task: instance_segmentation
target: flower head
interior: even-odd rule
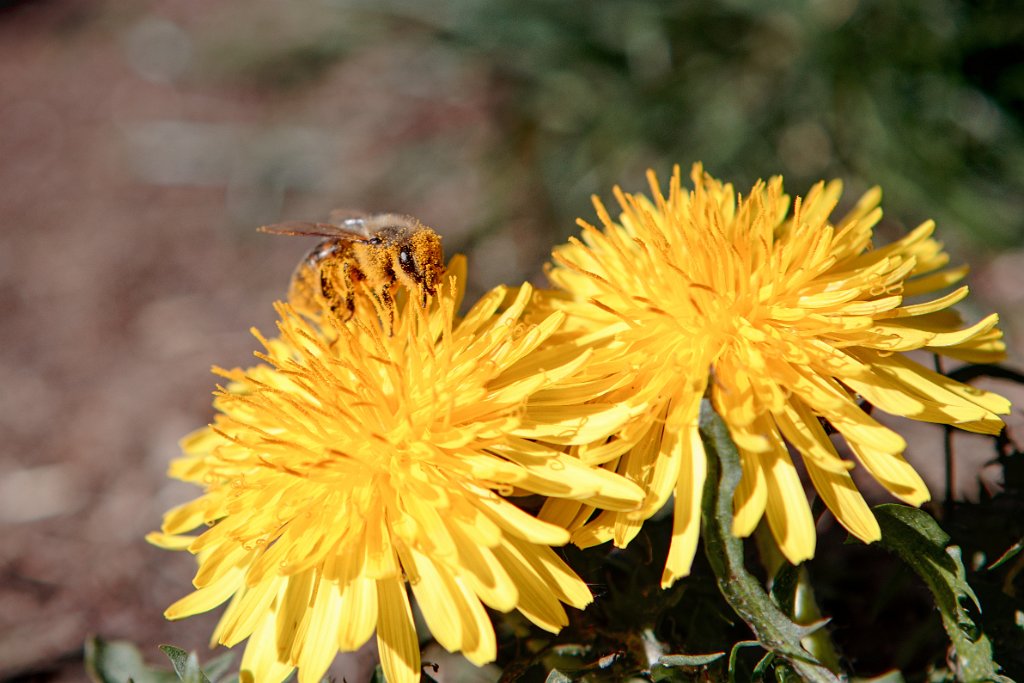
[[[550,547],[568,542],[566,529],[535,519],[501,495],[520,491],[581,500],[612,509],[634,508],[644,495],[637,486],[607,470],[589,467],[566,453],[573,446],[615,431],[630,417],[625,406],[599,403],[600,387],[575,378],[588,356],[572,349],[536,352],[563,320],[558,312],[532,328],[519,321],[532,290],[497,289],[484,296],[462,319],[456,318],[464,277],[464,260],[454,260],[450,277],[425,309],[415,302],[399,306],[386,331],[367,291],[350,321],[309,321],[280,304],[279,336],[263,342],[262,364],[243,370],[216,370],[230,382],[215,394],[216,422],[183,440],[184,456],[172,464],[171,475],[204,486],[204,495],[167,513],[161,533],[150,535],[153,543],[198,554],[197,590],[168,608],[168,618],[186,617],[230,601],[212,640],[230,646],[250,638],[241,666],[261,682],[281,681],[296,666],[300,682],[319,681],[337,652],[357,649],[376,631],[384,673],[391,682],[419,680],[419,647],[405,582],[409,583],[433,636],[450,651],[459,650],[478,665],[495,659],[495,635],[484,606],[503,612],[516,609],[542,628],[555,631],[568,622],[562,603],[580,608],[592,600],[588,588]],[[569,400],[589,402],[584,408],[570,409]]]
[[[870,190],[846,217],[830,218],[841,194],[840,182],[820,183],[790,205],[779,177],[755,185],[745,199],[695,165],[692,192],[683,192],[677,167],[666,198],[652,172],[649,176],[653,199],[615,192],[623,211],[618,221],[595,199],[602,229],[582,222],[582,238],[556,248],[549,277],[561,291],[548,297],[548,305],[569,312],[576,337],[603,345],[592,366],[623,368],[633,382],[619,391],[620,400],[647,405],[647,419],[629,426],[614,440],[591,447],[589,459],[625,474],[649,491],[641,518],[654,513],[675,493],[673,540],[663,579],[665,586],[689,571],[698,535],[700,498],[705,475],[705,455],[697,430],[699,402],[707,391],[741,453],[743,476],[735,495],[735,534],[747,536],[764,516],[785,557],[795,563],[814,555],[814,522],[789,447],[799,453],[815,489],[840,522],[854,535],[868,542],[879,539],[879,525],[848,474],[854,463],[839,456],[822,422],[842,435],[860,464],[897,498],[916,506],[930,497],[923,481],[903,457],[905,440],[870,416],[861,400],[889,413],[988,434],[999,432],[1010,404],[1000,396],[960,384],[925,367],[904,354],[917,348],[967,361],[997,361],[1005,351],[995,314],[967,327],[950,307],[968,295],[966,286],[938,297],[932,294],[961,280],[967,269],[946,267],[948,260],[928,221],[891,245],[873,247],[872,232],[881,215],[879,189]],[[636,514],[606,511],[575,532],[574,541],[587,545],[611,538],[622,546],[637,532],[640,520]],[[552,500],[541,517],[578,527],[589,512],[577,505]]]

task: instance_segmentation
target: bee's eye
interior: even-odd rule
[[[378,245],[382,244],[382,242],[381,238],[377,237],[373,237],[368,240],[367,241],[368,244],[373,245]]]
[[[416,275],[415,263],[411,252],[406,247],[402,247],[399,252],[399,263],[404,271],[411,275]]]

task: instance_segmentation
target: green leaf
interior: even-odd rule
[[[1009,548],[993,563],[988,567],[991,571],[1001,566],[1017,555],[1024,547],[1024,539],[1016,542]]]
[[[775,654],[771,652],[767,652],[753,669],[751,676],[753,681],[765,681],[776,662],[776,658]]]
[[[715,661],[725,656],[724,652],[710,654],[692,655],[681,654],[677,655],[664,655],[658,660],[657,664],[667,667],[700,667]]]
[[[725,652],[707,654],[689,654],[662,655],[650,669],[650,680],[659,683],[681,683],[695,680],[693,669],[705,671],[704,667],[725,657]],[[702,676],[701,680],[706,680]]]
[[[86,641],[84,647],[84,658],[87,675],[96,683],[125,683],[130,680],[136,683],[171,683],[177,681],[177,677],[172,672],[151,667],[147,665],[135,645],[126,641],[105,641],[95,636]]]
[[[802,683],[802,680],[800,676],[796,674],[790,666],[784,662],[777,662],[773,670],[775,675],[775,679],[776,683]]]
[[[741,641],[734,644],[730,652],[728,664],[728,679],[729,683],[735,683],[739,652],[741,648],[748,647],[762,647],[761,643],[757,641]]]
[[[881,545],[896,554],[922,578],[931,592],[941,615],[943,625],[956,653],[956,680],[968,683],[988,681],[1012,683],[1011,679],[997,673],[1000,668],[994,660],[990,641],[972,618],[965,604],[972,604],[980,613],[980,606],[974,592],[966,581],[966,572],[957,546],[948,546],[949,537],[931,516],[921,510],[898,504],[884,504],[874,508],[882,533]]]
[[[545,680],[545,683],[571,683],[572,679],[570,677],[556,669],[552,669]]]
[[[194,652],[189,653],[182,649],[168,645],[161,645],[160,648],[168,657],[171,661],[178,678],[184,683],[210,683],[210,681],[200,668],[197,656]]]
[[[235,653],[228,651],[208,661],[203,668],[203,670],[210,681],[216,682],[226,680],[225,676],[232,670],[235,657]]]
[[[794,623],[774,603],[759,583],[743,566],[743,542],[732,534],[732,507],[733,495],[741,475],[738,452],[730,437],[725,423],[713,410],[709,401],[704,399],[701,406],[700,431],[707,453],[708,471],[702,505],[702,536],[705,552],[722,594],[735,612],[746,622],[766,649],[786,661],[799,676],[810,683],[838,683],[838,677],[820,663],[800,645],[806,629]]]

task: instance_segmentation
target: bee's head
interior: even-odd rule
[[[433,295],[444,272],[444,263],[440,237],[431,229],[423,227],[408,235],[407,239],[402,240],[396,244],[396,253],[394,254],[396,274],[402,279],[407,280],[407,284],[415,285],[412,289],[422,289],[425,294]]]

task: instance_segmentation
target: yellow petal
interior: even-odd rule
[[[963,286],[950,293],[932,301],[900,307],[880,316],[882,318],[903,318],[926,314],[941,310],[952,306],[965,298],[968,294],[969,290],[967,286]]]
[[[620,403],[613,404],[591,404],[580,406],[528,406],[519,428],[516,432],[520,437],[537,439],[556,444],[582,444],[606,438],[619,429],[631,417],[631,411],[628,406]]]
[[[536,518],[506,500],[495,495],[486,495],[480,497],[476,502],[483,508],[490,512],[493,521],[510,533],[526,541],[548,545],[563,545],[569,541],[569,532],[558,526]]]
[[[756,418],[759,408],[756,402],[750,374],[747,368],[730,358],[725,358],[716,367],[716,375],[726,379],[715,383],[712,395],[716,411],[732,427],[739,433],[745,434],[747,430],[741,432],[741,428],[747,428]]]
[[[280,683],[286,679],[294,669],[293,664],[278,659],[275,644],[275,613],[269,612],[259,624],[247,644],[240,665],[240,680],[244,681],[248,680],[260,683]]]
[[[858,442],[870,448],[885,452],[902,452],[906,446],[905,440],[895,432],[879,423],[866,413],[851,400],[847,399],[837,404],[835,408],[830,408],[822,411],[823,416],[844,436],[848,443]],[[821,410],[820,405],[804,398],[805,402]]]
[[[942,348],[939,352],[944,356],[954,358],[969,363],[997,363],[1006,359],[1006,345],[1002,340],[1003,332],[997,328],[956,346]]]
[[[221,543],[213,548],[209,554],[203,558],[199,568],[193,580],[193,584],[199,588],[209,584],[227,572],[237,567],[241,568],[248,564],[246,560],[252,556],[254,552],[246,549],[242,544]]]
[[[204,524],[205,520],[205,512],[204,500],[200,498],[172,509],[165,513],[161,529],[163,533],[170,535],[180,534],[190,531]]]
[[[866,543],[870,543],[880,539],[881,533],[876,519],[848,473],[841,473],[822,468],[812,459],[806,459],[805,464],[813,484],[827,506],[843,526],[855,536]]]
[[[496,638],[490,618],[478,599],[462,581],[456,578],[456,584],[468,609],[463,615],[464,620],[462,628],[464,636],[461,648],[466,658],[479,667],[496,659]]]
[[[477,301],[461,320],[458,328],[460,333],[468,335],[493,319],[494,314],[505,299],[508,289],[504,287],[498,287],[488,292]]]
[[[338,652],[338,633],[343,616],[341,593],[337,585],[332,582],[321,579],[317,588],[309,619],[309,624],[297,658],[299,683],[319,683]]]
[[[930,395],[934,396],[936,386],[962,400],[974,404],[995,415],[1009,414],[1011,410],[1011,404],[1009,400],[997,394],[960,383],[946,376],[929,369],[903,356],[897,356],[884,359],[888,364],[900,368],[902,372],[897,371],[900,377],[904,377],[914,382],[915,388]],[[942,399],[946,400],[946,394],[942,393]],[[994,422],[999,418],[990,417]]]
[[[277,577],[250,587],[243,587],[229,605],[214,632],[211,640],[229,647],[236,645],[251,635],[257,627],[260,621],[271,609],[272,604],[282,588],[283,579]]]
[[[313,571],[308,571],[288,577],[283,594],[278,605],[276,624],[276,645],[279,659],[293,661],[293,646],[297,643],[301,644],[300,633],[304,631],[306,621],[308,617],[308,608],[310,604],[310,596],[313,585]]]
[[[578,528],[580,512],[587,506],[576,500],[571,500],[549,497],[545,501],[541,509],[538,513],[538,518],[566,529],[571,532]]]
[[[635,536],[629,536],[620,541],[616,534],[618,530],[617,521],[622,517],[622,513],[603,512],[572,533],[571,542],[581,548],[588,548],[603,544],[615,539],[615,547],[624,547]],[[635,531],[639,532],[640,524],[639,522],[635,524]]]
[[[450,260],[445,274],[449,283],[453,278],[456,284],[451,290],[453,295],[452,304],[453,310],[457,311],[460,310],[465,291],[464,283],[466,283],[468,266],[466,257],[462,254],[456,254]]]
[[[928,345],[930,347],[948,347],[961,345],[972,339],[986,334],[995,328],[999,321],[999,314],[992,314],[973,325],[957,330],[946,332],[937,332]]]
[[[804,456],[804,463],[816,490],[841,524],[864,542],[869,543],[880,539],[880,529],[873,514],[856,487],[846,469],[853,464],[840,459],[832,443],[817,419],[802,402],[794,401],[789,406],[785,414],[776,417],[784,435]],[[794,429],[800,430],[796,440],[789,438]]]
[[[153,545],[164,549],[173,550],[186,550],[195,539],[194,536],[173,535],[160,532],[151,532],[145,536],[145,540]]]
[[[576,458],[554,449],[525,439],[507,437],[503,443],[493,444],[489,449],[507,459],[523,466],[522,479],[516,483],[534,493],[562,498],[583,499],[596,506],[613,509],[633,509],[642,500],[644,493],[637,485],[608,470],[588,465]]]
[[[924,481],[916,471],[899,452],[886,452],[871,448],[855,441],[848,441],[849,445],[856,456],[878,482],[882,484],[888,491],[901,500],[911,505],[918,506],[930,499],[930,494]]]
[[[961,266],[910,279],[905,282],[903,288],[903,296],[908,297],[934,292],[948,287],[963,279],[969,271],[969,266]]]
[[[163,614],[167,619],[175,620],[201,613],[208,611],[218,606],[230,598],[232,594],[242,586],[244,574],[240,568],[232,568],[215,581],[204,587],[197,590],[172,604]]]
[[[999,433],[1003,423],[984,403],[1001,412],[1009,412],[1009,402],[995,394],[973,389],[967,392],[961,385],[898,354],[877,354],[867,350],[856,352],[866,362],[871,364],[873,371],[858,378],[844,378],[844,382],[885,412],[925,421],[951,424],[979,422],[984,433]]]
[[[768,494],[765,476],[762,465],[762,460],[759,454],[747,452],[740,450],[740,462],[742,469],[742,475],[734,495],[734,513],[732,533],[739,537],[747,537],[753,532],[764,515]]]
[[[338,631],[338,649],[344,652],[350,652],[358,649],[368,641],[377,627],[378,603],[377,582],[369,579],[356,579],[342,590],[341,611],[337,614],[340,627]]]
[[[757,456],[764,459],[767,490],[766,516],[772,533],[785,557],[793,564],[797,564],[813,557],[815,546],[815,527],[809,506],[797,472],[784,448],[777,448]]]
[[[472,622],[472,616],[467,614],[469,609],[447,568],[440,567],[424,555],[412,550],[419,580],[410,583],[414,595],[429,629],[439,644],[450,652],[460,650],[464,638],[463,627],[465,622]]]
[[[556,633],[568,623],[568,619],[559,601],[525,560],[517,547],[512,544],[506,544],[495,549],[495,554],[519,590],[519,600],[516,608],[531,621],[543,629]]]
[[[356,651],[370,638],[377,626],[378,610],[377,581],[366,578],[357,578],[344,588],[342,596],[343,604],[338,637],[338,649],[342,651]]]
[[[664,506],[675,489],[683,457],[683,448],[681,444],[684,432],[665,433],[662,424],[656,419],[648,431],[632,452],[624,457],[625,474],[637,478],[642,477],[644,469],[650,470],[649,481],[642,482],[648,493],[643,503],[643,514],[648,517],[654,514]]]
[[[391,542],[391,530],[385,527],[386,522],[382,517],[376,520],[367,520],[365,539],[365,560],[363,568],[364,575],[368,578],[379,579],[394,577],[399,573],[398,564]]]
[[[551,548],[512,540],[512,543],[521,555],[541,578],[550,591],[561,601],[580,610],[592,602],[593,597],[588,587],[564,561]]]
[[[661,583],[662,588],[668,588],[679,578],[689,575],[699,536],[702,494],[707,470],[706,456],[697,426],[693,425],[690,429],[680,435],[678,446],[680,453],[680,468],[677,480],[672,539]]]
[[[403,579],[379,579],[377,583],[378,613],[377,640],[381,664],[385,677],[389,683],[419,683],[421,674],[419,645],[414,627],[413,617]]]
[[[458,525],[453,528],[453,535],[456,539],[459,555],[459,562],[463,571],[461,576],[484,603],[493,609],[503,612],[512,610],[519,599],[518,588],[494,554],[492,548],[499,544],[489,547],[474,543],[473,528]],[[506,543],[506,539],[502,536],[501,543]]]
[[[844,474],[853,467],[853,463],[841,459],[817,419],[799,399],[793,399],[784,406],[782,410],[774,414],[775,421],[785,439],[803,456],[805,461],[813,460],[819,468],[840,474]]]

